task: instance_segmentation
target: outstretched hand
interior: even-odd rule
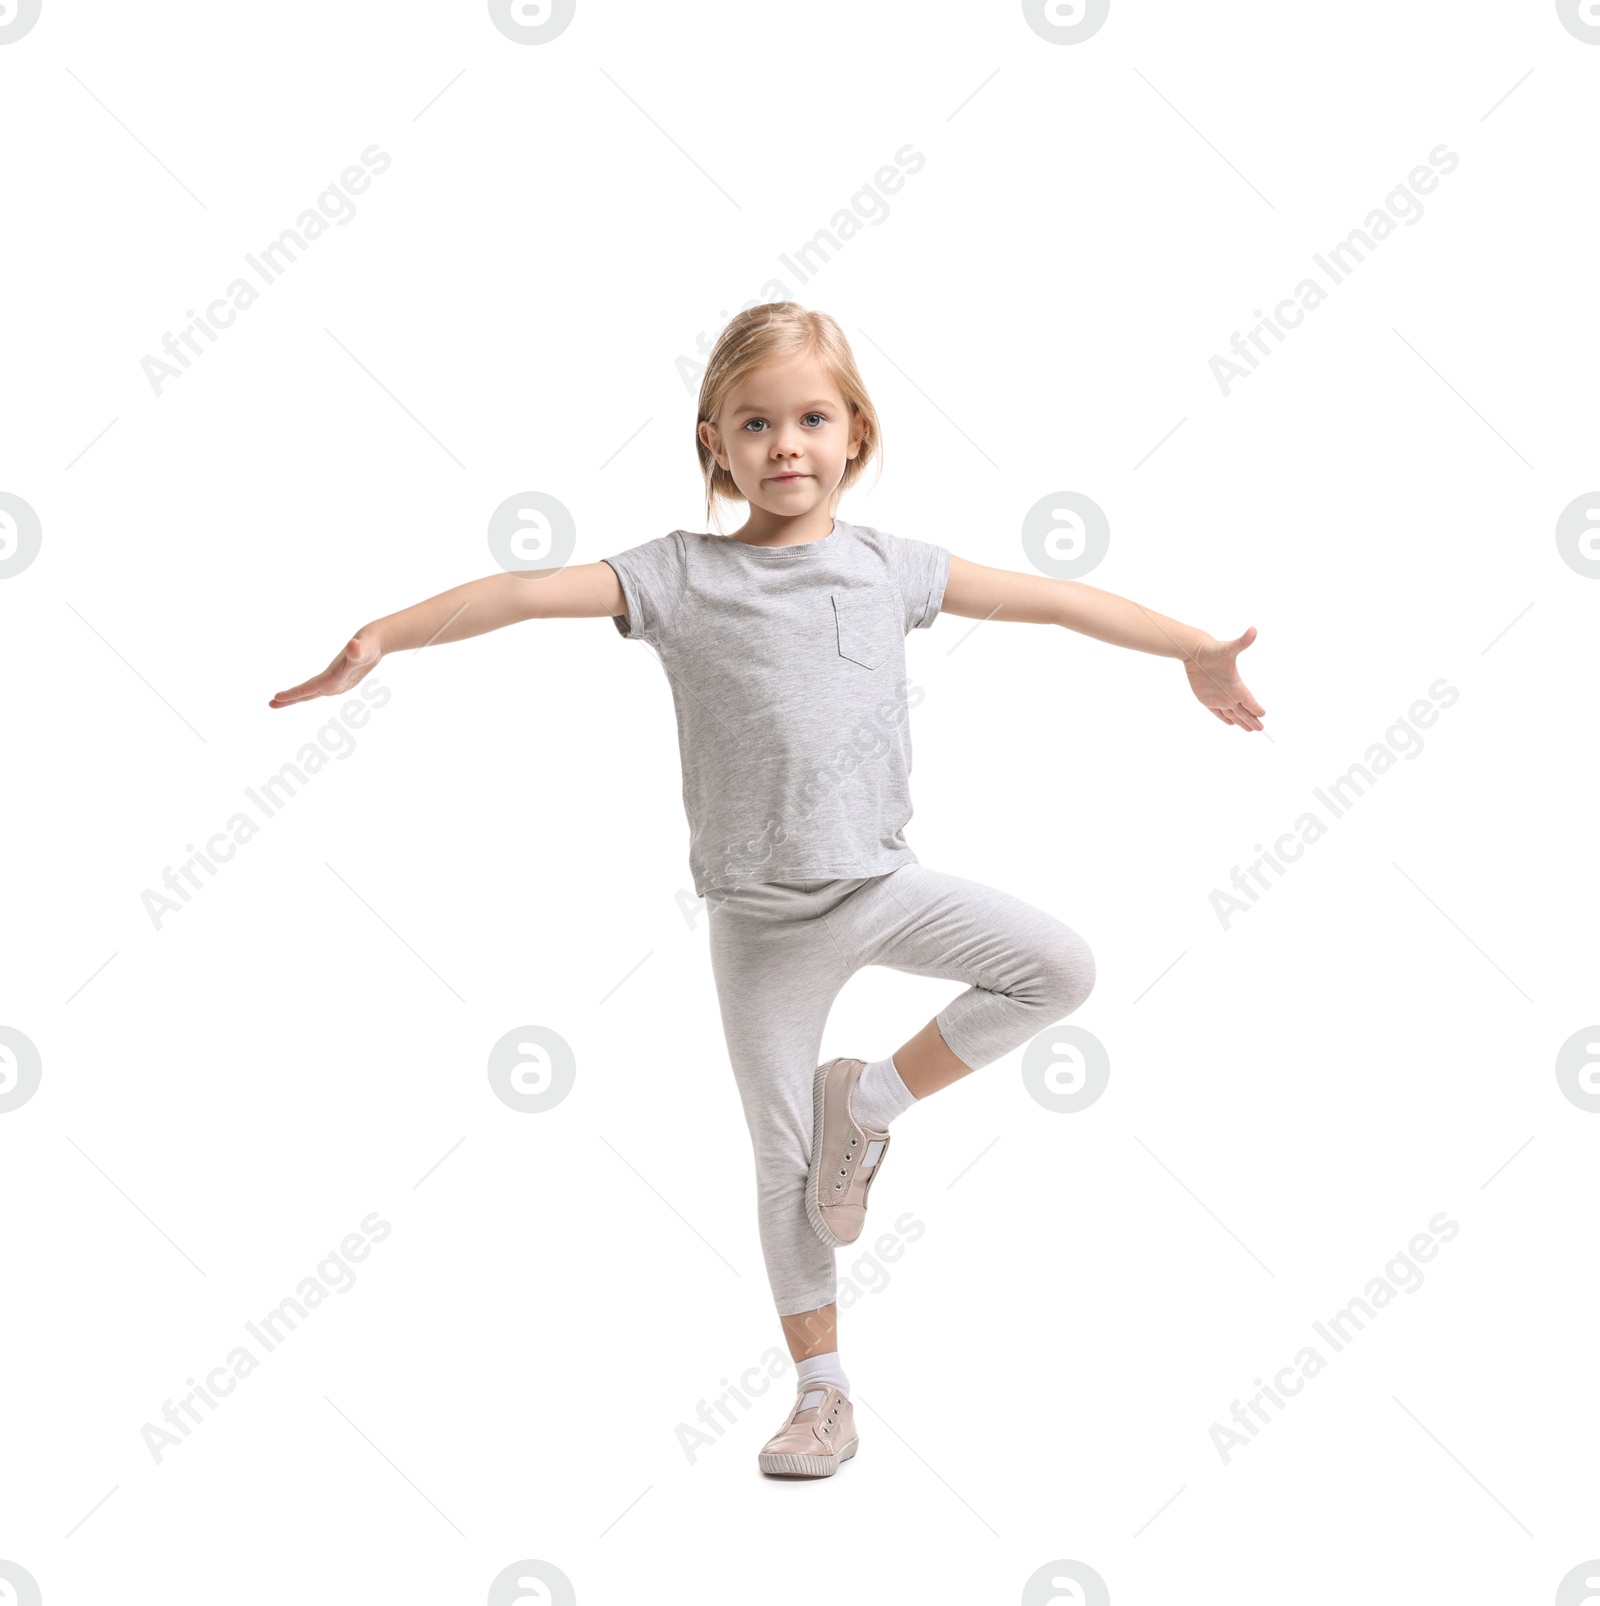
[[[349,642],[323,671],[294,687],[275,694],[267,706],[276,708],[317,697],[341,695],[359,683],[376,665],[383,655],[375,642],[364,642],[359,635]]]
[[[1198,700],[1223,722],[1249,730],[1262,730],[1261,716],[1266,712],[1239,677],[1236,660],[1239,653],[1252,643],[1257,633],[1252,625],[1237,639],[1205,642],[1184,665],[1190,686]]]

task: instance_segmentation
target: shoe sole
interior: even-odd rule
[[[818,1203],[818,1193],[822,1160],[822,1141],[825,1086],[828,1070],[840,1060],[836,1058],[819,1066],[814,1076],[813,1097],[813,1153],[808,1175],[806,1198],[806,1211],[809,1223],[820,1240],[829,1248],[842,1247],[854,1242],[855,1238],[845,1239],[836,1234],[822,1217]]]
[[[809,1476],[830,1476],[835,1474],[843,1462],[854,1456],[860,1440],[854,1439],[834,1457],[814,1456],[796,1453],[759,1453],[759,1469],[764,1473]]]

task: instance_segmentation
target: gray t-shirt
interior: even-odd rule
[[[837,521],[821,541],[762,548],[728,537],[678,530],[605,559],[620,578],[628,612],[613,619],[621,635],[653,646],[669,679],[677,716],[684,804],[690,828],[690,865],[696,895],[738,883],[876,876],[917,860],[902,833],[912,814],[908,779],[912,761],[904,639],[911,629],[930,627],[941,608],[951,557],[947,548]]]

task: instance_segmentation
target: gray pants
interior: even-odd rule
[[[1091,951],[1079,935],[1047,912],[986,886],[910,862],[885,875],[865,878],[743,884],[708,892],[710,954],[726,1040],[754,1150],[760,1236],[771,1290],[780,1316],[818,1309],[836,1299],[835,1251],[821,1244],[808,1222],[804,1202],[812,1139],[812,1090],[825,1023],[836,994],[854,973],[869,964],[968,984],[935,1017],[945,1044],[966,1066],[980,1070],[1076,1009],[1089,996],[1096,972]],[[856,1057],[880,1059],[899,1045],[861,1045]]]

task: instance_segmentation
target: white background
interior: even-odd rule
[[[40,556],[0,587],[5,816],[0,1021],[38,1047],[40,1089],[0,1119],[0,1558],[28,1569],[45,1601],[479,1600],[522,1558],[559,1567],[579,1600],[1014,1600],[1055,1559],[1092,1566],[1117,1602],[1552,1601],[1565,1574],[1596,1553],[1592,1115],[1561,1094],[1556,1052],[1597,1018],[1592,671],[1599,583],[1559,557],[1556,517],[1595,484],[1595,111],[1600,50],[1562,27],[1554,5],[1127,5],[1080,44],[1047,43],[1018,7],[581,3],[558,39],[519,46],[477,5],[45,5],[35,28],[0,51],[5,297],[0,486],[39,514]],[[493,569],[485,527],[506,496],[537,489],[573,511],[582,563],[704,520],[683,359],[774,277],[845,327],[883,420],[887,455],[841,516],[1019,570],[1026,510],[1063,489],[1100,503],[1112,544],[1089,581],[1225,637],[1258,626],[1240,668],[1268,714],[1262,734],[1226,729],[1193,700],[1179,665],[1054,629],[944,619],[913,636],[915,849],[924,863],[1023,895],[1088,938],[1100,979],[1071,1022],[1106,1046],[1111,1084],[1082,1114],[1043,1109],[1010,1055],[905,1115],[864,1241],[909,1210],[926,1230],[892,1263],[838,1255],[862,1296],[840,1319],[862,1449],[831,1481],[763,1479],[754,1457],[793,1399],[788,1371],[691,1461],[678,1429],[780,1343],[756,1236],[752,1168],[689,874],[670,695],[658,663],[603,620],[534,623],[380,665],[388,706],[160,930],[140,900],[325,724],[333,704],[268,709],[363,623]],[[375,143],[393,159],[357,204],[158,398],[140,364]],[[1461,695],[1430,732],[1227,930],[1208,900],[1443,676]],[[1207,366],[1444,143],[1460,165],[1230,397]],[[375,1210],[393,1229],[335,1294],[157,1464],[140,1435]],[[1209,1434],[1443,1210],[1460,1231],[1401,1295],[1225,1465]],[[888,1054],[959,987],[874,968],[840,995],[824,1053]],[[491,1045],[526,1024],[559,1033],[577,1057],[572,1093],[546,1114],[514,1113],[485,1075]],[[909,143],[926,163],[806,284],[779,268]]]

